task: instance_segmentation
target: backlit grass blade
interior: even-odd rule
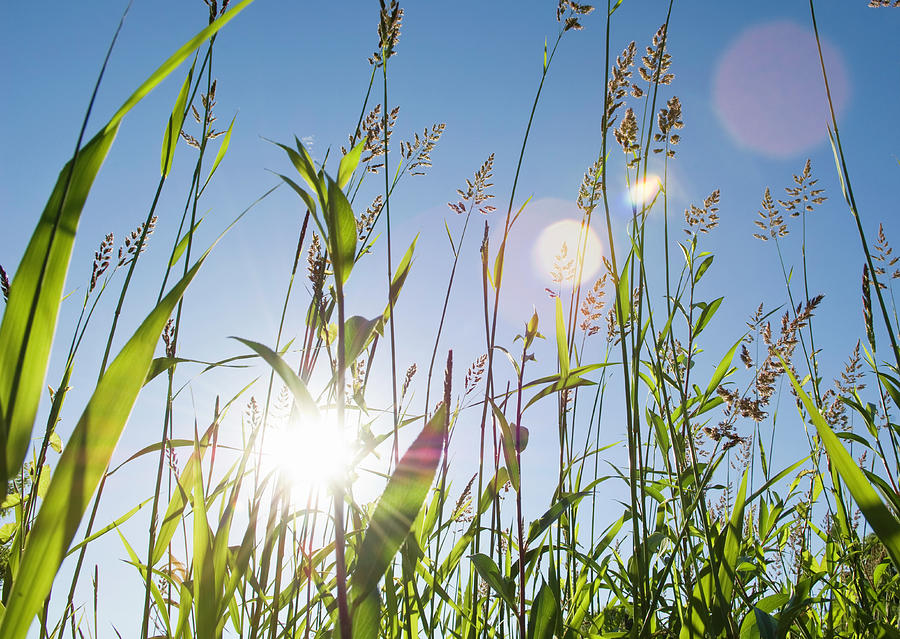
[[[24,461],[42,391],[66,273],[81,212],[95,178],[118,131],[115,125],[96,135],[80,152],[74,162],[70,160],[63,168],[22,259],[10,288],[10,294],[0,329],[0,443],[4,447],[0,462],[3,470],[1,491],[5,496],[7,479],[16,473]]]
[[[202,44],[250,4],[254,0],[243,0],[188,41],[151,74],[125,102],[102,129],[64,166],[17,270],[0,329],[0,447],[0,492],[6,493],[7,479],[19,469],[25,457],[44,381],[64,283],[75,235],[83,207],[94,180],[115,137],[122,119],[130,110]]]
[[[305,384],[278,354],[264,345],[250,340],[234,337],[253,350],[265,360],[281,378],[293,395],[296,406],[317,420],[319,419],[319,409]]]
[[[527,639],[552,639],[557,626],[557,620],[559,613],[559,604],[547,583],[544,581],[533,603],[530,613],[527,635]]]
[[[850,491],[859,508],[875,533],[884,545],[895,566],[900,570],[900,524],[872,487],[865,475],[829,426],[815,404],[802,388],[786,364],[784,368],[796,392],[813,422],[829,456],[831,462]]]
[[[107,466],[145,378],[162,331],[172,312],[206,257],[208,250],[152,311],[123,348],[99,382],[62,454],[33,528],[0,625],[0,636],[10,639],[23,638],[49,590],[93,494]]]
[[[511,579],[504,577],[496,563],[492,558],[482,553],[476,553],[471,558],[473,566],[480,576],[500,597],[512,610],[516,610],[515,586]]]
[[[183,127],[187,105],[187,101],[196,61],[196,57],[183,83],[168,121],[161,151],[161,175],[165,178],[169,173],[173,163],[176,146]]]
[[[388,482],[372,516],[359,549],[356,567],[351,579],[352,592],[357,596],[364,596],[373,591],[406,537],[426,498],[441,456],[447,408],[443,405],[434,415],[403,456]]]

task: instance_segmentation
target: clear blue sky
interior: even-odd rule
[[[816,321],[825,346],[825,379],[830,380],[862,332],[859,290],[862,251],[844,204],[825,132],[807,2],[756,2],[676,2],[668,36],[675,81],[663,94],[682,98],[685,125],[670,184],[672,222],[680,229],[684,207],[721,188],[721,225],[704,242],[718,257],[704,283],[709,297],[727,296],[705,346],[714,356],[734,341],[761,300],[771,309],[785,300],[775,247],[752,239],[753,224],[765,186],[779,196],[808,156],[830,200],[810,219],[808,259],[813,291],[827,294]],[[445,218],[457,233],[461,223],[445,205],[491,152],[495,153],[495,205],[505,207],[528,114],[540,75],[544,40],[557,34],[553,2],[408,2],[398,53],[390,62],[389,105],[401,107],[395,142],[438,121],[448,124],[427,176],[403,180],[392,201],[396,254],[421,232],[416,264],[397,309],[400,371],[416,360],[423,379],[434,325],[451,258],[443,227]],[[231,149],[208,193],[200,244],[210,241],[232,218],[278,180],[265,169],[289,170],[284,154],[263,140],[312,136],[314,157],[339,148],[356,123],[370,72],[366,59],[376,47],[377,2],[305,3],[281,0],[258,0],[220,34],[214,63],[220,124],[237,114]],[[0,140],[0,262],[12,275],[59,170],[71,154],[95,77],[124,3],[101,0],[84,3],[16,3],[6,7],[0,31]],[[578,215],[573,205],[582,173],[597,158],[604,75],[603,20],[596,12],[584,20],[585,31],[564,36],[538,108],[515,203],[534,198],[512,240],[513,262],[498,340],[508,347],[535,305],[546,328],[552,323],[551,307],[529,259],[531,240],[549,222]],[[866,9],[866,1],[818,4],[819,25],[835,75],[843,75],[839,121],[864,225],[871,238],[882,221],[889,239],[900,244],[896,197],[900,128],[894,123],[900,97],[900,62],[896,54],[900,11]],[[221,242],[189,291],[181,345],[184,356],[205,359],[241,352],[229,334],[273,343],[301,213],[298,198],[282,189],[262,204]],[[168,114],[183,77],[181,69],[128,115],[84,211],[66,289],[80,291],[64,304],[56,347],[66,344],[96,245],[111,230],[119,240],[144,218],[158,180],[160,143]],[[141,80],[207,21],[202,0],[136,0],[116,47],[88,129],[93,134]],[[455,346],[459,386],[466,366],[482,351],[478,249],[482,220],[472,220],[443,345]],[[133,294],[120,336],[122,340],[151,306],[186,192],[193,152],[182,145],[159,209],[161,222],[136,283],[148,293],[142,303]],[[627,0],[615,14],[611,36],[613,56],[633,39],[641,52],[664,19],[667,2]],[[532,450],[522,462],[533,469],[531,518],[539,515],[550,493],[542,479],[555,464],[556,433],[551,416],[545,432],[534,423]],[[158,438],[161,388],[153,388],[140,399],[116,457],[120,459]],[[201,423],[209,418],[213,394],[239,388],[246,372],[201,380],[181,399],[179,426],[189,433],[195,410]],[[384,265],[380,250],[351,280],[352,312],[372,316],[381,310]],[[151,489],[149,463],[112,488],[99,517],[106,522]],[[462,422],[454,455],[460,478],[474,473],[474,415]],[[89,380],[97,368],[106,319],[96,325],[78,365]],[[85,400],[88,383],[73,389],[60,431],[65,439]],[[107,618],[124,630],[130,627],[128,608],[108,604]],[[130,567],[105,563],[100,579],[133,578]],[[790,263],[799,266],[798,232],[783,244]],[[624,429],[610,419],[604,441],[617,441]],[[538,360],[553,363],[553,344],[541,345]],[[52,363],[48,383],[56,381],[63,352]],[[370,179],[362,207],[382,182]],[[599,358],[600,339],[584,360]],[[115,540],[103,549],[124,556]],[[619,195],[617,213],[624,219],[627,209]],[[612,146],[612,163],[620,163],[619,147]],[[298,304],[292,317],[297,327],[303,310]]]

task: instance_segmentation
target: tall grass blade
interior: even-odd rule
[[[164,325],[205,259],[208,250],[150,313],[110,366],[99,382],[63,452],[32,531],[0,625],[0,636],[10,639],[24,637],[31,622],[48,593],[61,563],[76,532],[93,493],[107,466],[145,378]]]

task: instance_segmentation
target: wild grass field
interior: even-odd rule
[[[0,486],[0,638],[293,638],[565,639],[629,637],[726,638],[900,637],[900,402],[900,328],[892,285],[900,270],[886,230],[894,210],[864,210],[858,175],[897,159],[850,152],[866,143],[841,136],[848,78],[819,29],[817,3],[801,3],[814,71],[796,82],[822,96],[823,121],[807,142],[784,132],[767,141],[752,112],[729,124],[749,155],[767,144],[773,161],[794,163],[778,183],[756,185],[757,200],[737,203],[718,187],[686,193],[691,167],[678,165],[693,133],[716,124],[691,119],[692,104],[679,98],[678,38],[700,37],[679,23],[679,3],[624,0],[593,6],[565,0],[539,7],[549,37],[533,44],[527,101],[506,106],[509,120],[485,126],[520,131],[512,147],[464,155],[468,165],[437,224],[412,230],[404,190],[429,177],[450,128],[441,121],[401,133],[393,67],[402,56],[425,55],[407,46],[404,10],[395,0],[369,4],[371,57],[357,61],[368,82],[328,97],[353,108],[340,139],[265,138],[270,186],[211,217],[211,192],[236,190],[223,176],[241,120],[217,109],[219,86],[219,59],[231,28],[269,2],[198,0],[197,32],[149,75],[102,126],[105,72],[116,72],[117,30],[105,55],[72,148],[41,213],[16,213],[31,232],[15,264],[0,254],[3,316],[0,326]],[[567,161],[561,139],[531,151],[546,100],[566,46],[579,37],[598,43],[599,61],[563,59],[599,90],[590,128],[591,157],[569,195],[575,218],[549,224],[553,201],[536,197],[529,166],[552,168]],[[160,84],[169,106],[152,133],[153,190],[126,236],[85,237],[78,224],[89,215],[109,156],[117,176],[131,168],[111,151],[131,112]],[[258,256],[263,264],[274,246],[287,246],[283,270],[263,276],[275,300],[206,272],[233,235],[247,233],[274,196],[293,207]],[[275,314],[248,333],[221,337],[214,356],[197,356],[218,298],[238,299],[249,315]],[[821,273],[818,220],[830,208],[844,249],[825,258],[857,283],[851,295]],[[624,36],[617,21],[629,10],[654,13],[654,30]],[[745,231],[735,247],[714,243],[722,217],[742,215]],[[768,276],[730,272],[739,253],[767,254]],[[896,20],[898,2],[872,0],[871,20]],[[547,274],[534,300],[526,293],[532,261]],[[85,245],[96,246],[89,269],[71,258]],[[897,136],[890,109],[879,114],[884,137]],[[736,92],[751,79],[724,77],[718,85]],[[726,308],[736,299],[753,310],[742,320]],[[798,156],[824,134],[815,162]],[[789,40],[801,27],[778,23]]]

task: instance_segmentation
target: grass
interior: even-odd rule
[[[0,333],[0,408],[4,509],[0,637],[98,637],[98,568],[85,575],[84,558],[96,539],[117,535],[141,586],[132,628],[115,629],[122,636],[163,637],[395,637],[573,639],[577,637],[900,637],[900,432],[892,419],[900,400],[900,355],[892,290],[894,258],[881,228],[871,252],[832,107],[829,134],[843,192],[864,255],[861,340],[833,388],[825,388],[821,353],[829,346],[813,325],[822,297],[810,293],[805,220],[826,200],[808,161],[780,198],[766,187],[757,237],[774,245],[785,279],[772,311],[762,305],[746,326],[722,326],[717,314],[725,296],[711,293],[705,276],[717,265],[704,243],[718,224],[719,190],[687,208],[683,224],[670,216],[669,161],[677,162],[683,106],[673,93],[668,25],[672,4],[646,49],[630,43],[617,57],[610,33],[620,2],[600,8],[605,37],[605,96],[596,161],[587,169],[576,199],[582,215],[580,240],[557,255],[555,314],[526,318],[513,339],[497,331],[505,272],[523,258],[510,252],[510,240],[531,204],[516,196],[535,116],[559,47],[579,32],[592,8],[563,0],[557,12],[557,35],[546,47],[504,214],[494,217],[493,153],[460,188],[449,209],[465,219],[458,235],[447,226],[453,258],[433,335],[428,370],[417,401],[415,369],[398,370],[395,306],[414,267],[415,240],[397,261],[390,227],[393,190],[427,169],[444,127],[439,123],[408,142],[393,141],[390,60],[398,51],[403,10],[382,0],[370,83],[348,148],[318,164],[299,140],[272,143],[284,160],[277,178],[305,210],[272,344],[237,337],[234,351],[204,365],[204,374],[252,363],[266,372],[232,397],[217,399],[207,422],[178,433],[173,415],[183,369],[194,362],[181,355],[182,302],[211,250],[194,246],[205,194],[228,151],[232,127],[215,131],[215,46],[218,32],[250,1],[231,6],[211,2],[209,24],[150,76],[92,139],[83,128],[11,281],[0,271],[5,308]],[[144,220],[115,254],[112,235],[103,239],[46,417],[40,403],[66,275],[82,209],[125,114],[187,58],[193,58],[164,127],[158,188]],[[196,151],[189,189],[154,307],[117,353],[113,348],[123,309],[134,300],[132,277],[149,243],[175,154],[188,145]],[[343,462],[320,489],[292,485],[290,466],[267,463],[275,440],[303,428],[331,434]],[[526,519],[524,476],[534,473],[527,424],[538,403],[555,406],[559,449],[552,498],[538,518]],[[79,348],[104,294],[119,291],[106,336],[106,350],[90,399],[65,443],[55,431],[70,384],[90,385],[94,374],[79,367]],[[166,378],[157,440],[112,469],[109,464],[141,388],[158,377]],[[121,481],[120,468],[148,454],[157,462],[153,492],[111,523],[96,521],[107,481]],[[377,243],[385,244],[387,296],[377,316],[348,315],[348,282],[357,268],[375,269]],[[610,205],[611,167],[623,168],[626,189],[650,180],[649,157],[657,152],[665,163],[654,197],[635,200],[625,234],[615,231]],[[453,386],[461,368],[442,338],[447,321],[466,321],[484,331],[484,354],[466,370],[462,389]],[[463,486],[454,486],[448,453],[463,419],[478,426],[478,472]],[[601,425],[611,415],[624,415],[628,466],[604,473]],[[487,215],[480,251],[480,282],[459,281],[457,270],[472,215]],[[605,271],[596,283],[581,282],[589,236],[595,230],[608,238]],[[352,480],[380,454],[387,460],[379,498],[365,504]],[[804,427],[809,448],[775,457],[774,425],[784,421]],[[287,312],[303,275],[304,252],[309,296],[302,326],[290,326]],[[454,286],[482,299],[480,317],[454,318]],[[389,371],[391,401],[377,406],[367,389],[372,371]],[[802,238],[798,278],[780,240],[799,226]],[[658,226],[647,224],[651,212],[663,217],[664,260],[647,255]],[[146,536],[127,538],[119,527],[142,512],[149,515]],[[730,343],[717,357],[703,349],[713,328]],[[534,358],[539,339],[556,346],[551,366]],[[240,441],[230,441],[222,425],[238,413],[242,424]],[[615,513],[607,513],[611,489],[627,496]],[[67,556],[76,562],[68,584],[58,577]],[[88,582],[94,600],[77,601],[76,588]],[[356,198],[375,189],[381,191],[367,210]],[[809,21],[819,39],[812,1]]]

